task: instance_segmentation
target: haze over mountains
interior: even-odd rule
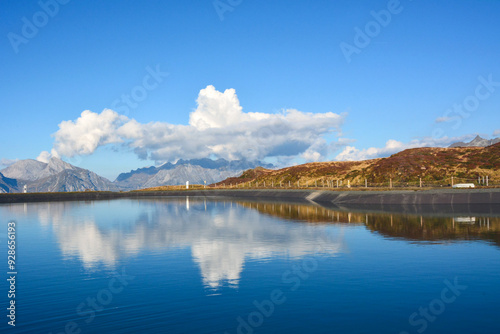
[[[47,163],[31,159],[21,160],[0,171],[0,193],[21,192],[26,184],[28,192],[63,192],[92,190],[93,191],[109,191],[130,190],[167,185],[180,185],[188,181],[192,184],[209,184],[223,180],[229,177],[240,175],[244,170],[261,166],[272,169],[272,165],[259,162],[215,160],[210,159],[180,160],[176,164],[168,163],[158,167],[147,167],[120,174],[114,182],[102,177],[91,171],[72,165],[54,157]]]

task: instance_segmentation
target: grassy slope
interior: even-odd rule
[[[248,182],[255,182],[278,185],[281,181],[283,185],[295,184],[299,181],[301,185],[318,183],[340,179],[345,181],[350,180],[351,184],[364,184],[365,177],[371,183],[386,183],[391,177],[396,182],[417,182],[421,176],[424,182],[430,182],[447,179],[453,176],[458,179],[477,179],[478,175],[488,175],[491,179],[500,180],[500,143],[485,148],[477,147],[455,148],[418,148],[402,151],[387,158],[350,162],[327,162],[311,163],[289,167],[278,170],[268,170],[261,167],[245,171],[241,176],[227,179],[217,184],[233,185]]]

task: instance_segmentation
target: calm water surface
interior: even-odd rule
[[[2,332],[25,333],[424,333],[499,333],[500,279],[500,219],[494,215],[433,215],[349,212],[332,210],[317,206],[179,198],[164,199],[64,202],[0,205],[0,216],[2,221],[1,242],[4,255],[4,276],[7,277],[7,222],[15,221],[17,226],[16,328],[7,325],[8,284],[2,279]]]

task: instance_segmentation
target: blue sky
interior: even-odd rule
[[[183,151],[187,158],[204,155],[229,158],[253,157],[283,164],[316,160],[361,159],[387,155],[408,147],[446,145],[455,139],[469,138],[475,134],[491,137],[498,135],[500,127],[500,1],[346,1],[211,1],[61,1],[8,1],[0,2],[1,67],[2,85],[2,122],[0,158],[4,164],[16,159],[37,158],[42,151],[56,150],[63,159],[113,180],[120,172],[177,159]],[[243,126],[256,147],[251,155],[239,156],[238,147],[248,150],[248,146],[230,138],[244,137]],[[208,137],[205,126],[193,125],[192,112],[203,121],[212,116],[218,118],[212,125],[218,129]],[[91,138],[82,135],[92,121],[109,124]],[[123,95],[130,95],[134,90],[141,98],[132,101],[134,108],[124,108]],[[144,78],[158,69],[163,73],[159,81]],[[341,46],[347,44],[358,49],[347,57]],[[61,130],[58,124],[71,120],[75,125]],[[96,114],[77,122],[86,109]],[[355,39],[360,29],[367,36],[356,44]],[[36,34],[25,27],[26,23],[38,25]],[[50,4],[49,9],[58,13],[46,14],[41,4]],[[101,117],[103,110],[110,108],[116,113]],[[386,21],[377,24],[372,11]],[[162,138],[162,131],[172,131],[172,137]],[[86,141],[95,141],[95,147],[87,148]],[[228,110],[216,116],[219,107]],[[298,110],[300,114],[290,114],[288,110]],[[203,108],[196,99],[206,101]],[[177,150],[165,149],[180,144]],[[340,120],[331,113],[342,115]],[[234,123],[224,121],[233,117]]]

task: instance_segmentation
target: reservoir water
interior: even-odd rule
[[[315,204],[294,204],[194,198],[154,198],[137,200],[125,199],[107,201],[0,204],[2,258],[4,259],[0,301],[3,311],[0,329],[3,333],[341,333],[500,333],[500,217],[494,214],[418,213],[352,211],[328,208]],[[7,259],[8,222],[16,222],[15,328],[8,324],[9,290]]]

